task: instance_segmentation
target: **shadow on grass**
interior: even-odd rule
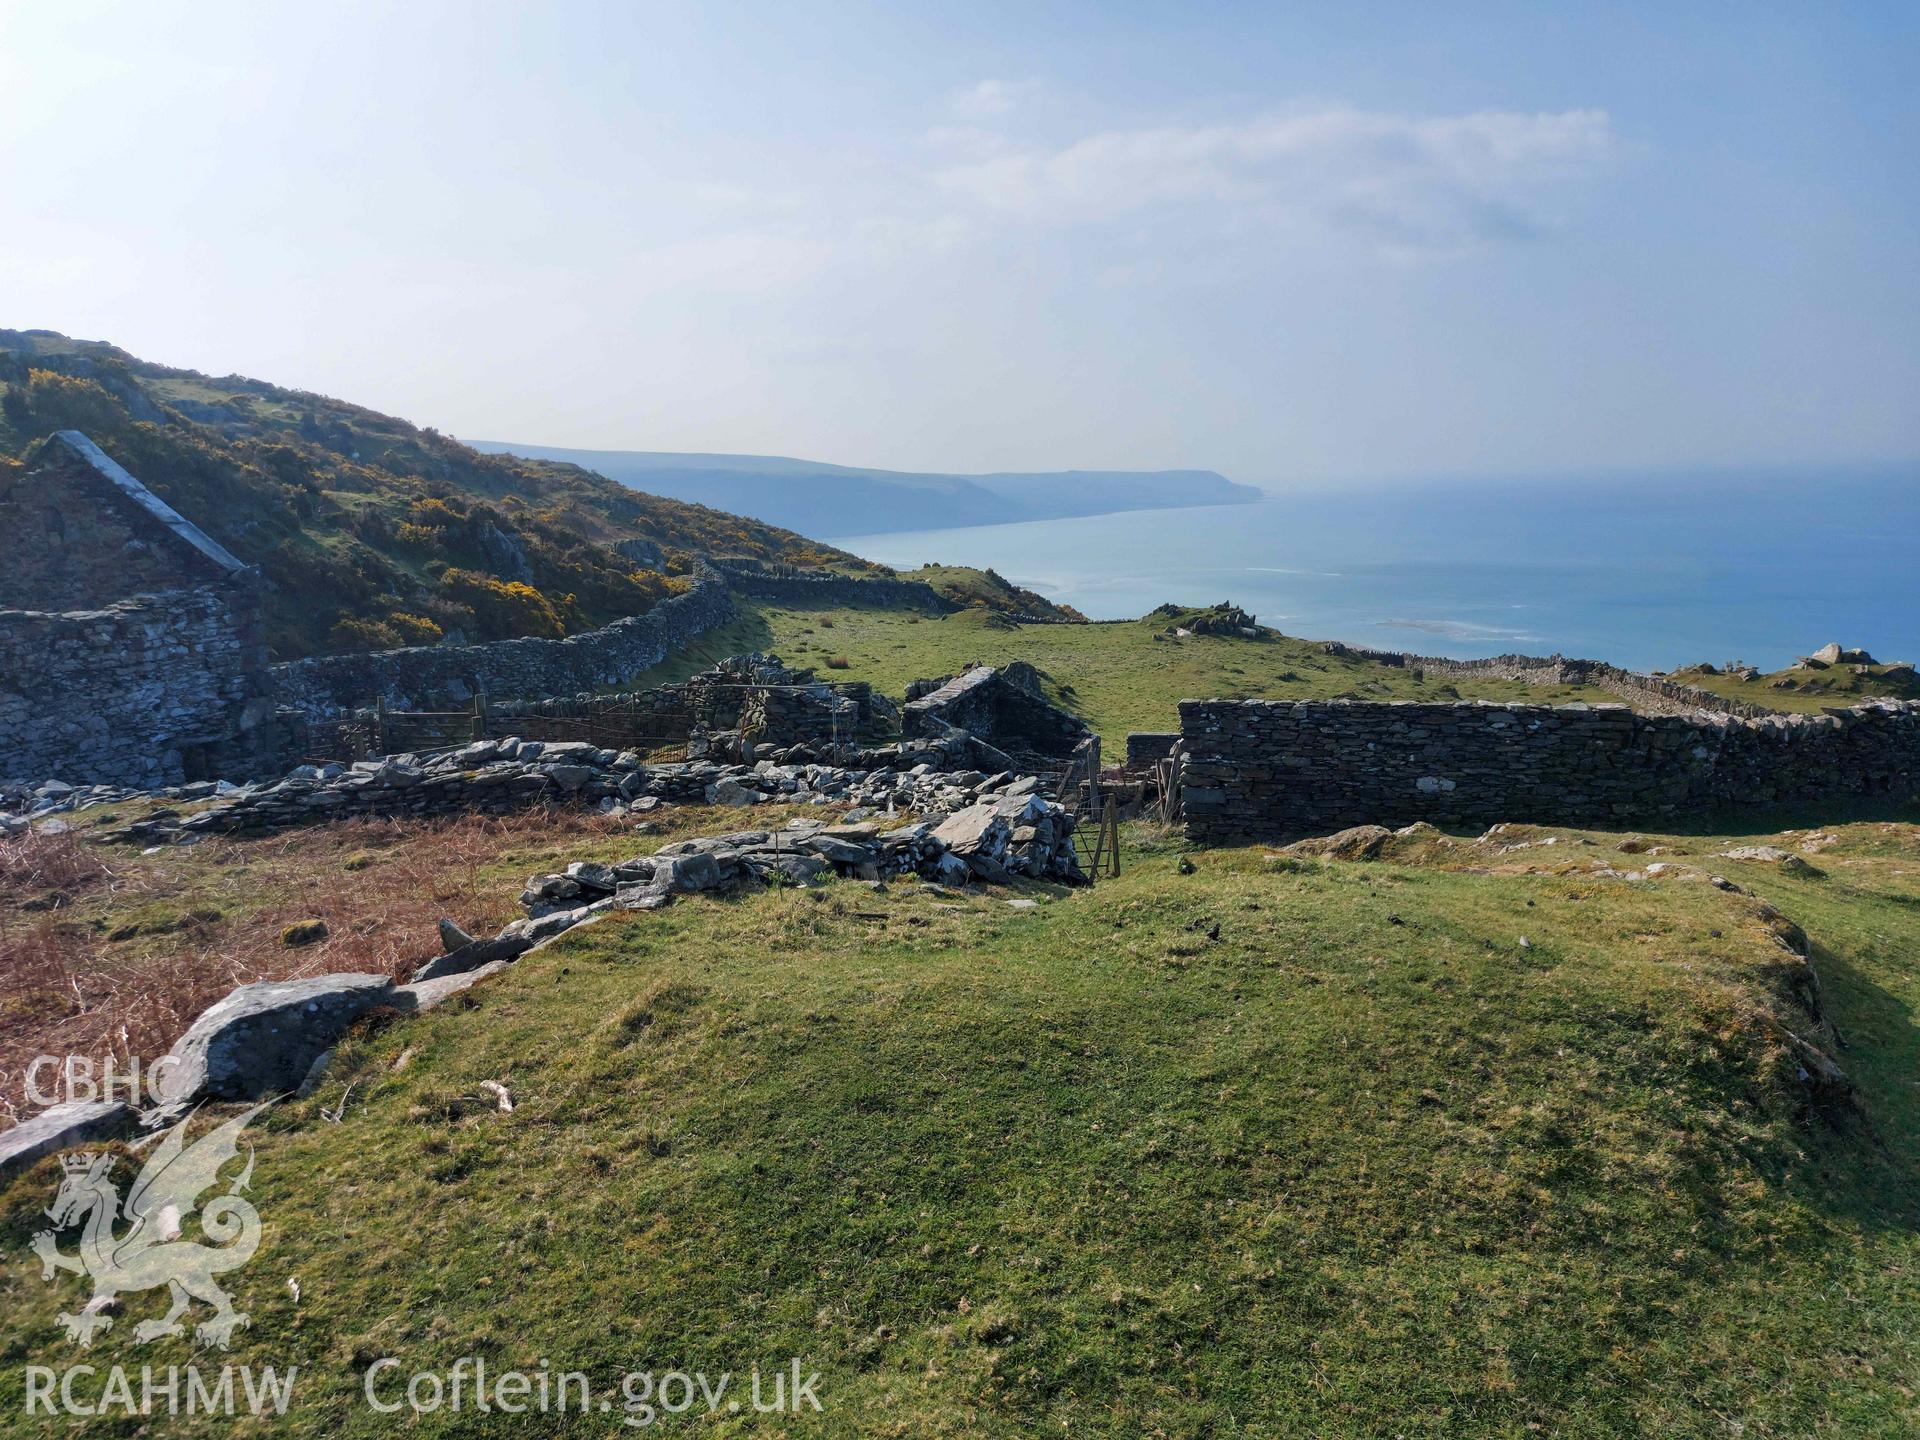
[[[1920,1220],[1920,1093],[1911,1077],[1920,1073],[1920,1030],[1912,1004],[1874,980],[1842,949],[1815,939],[1810,957],[1821,980],[1822,1009],[1838,1034],[1834,1057],[1857,1086],[1857,1112],[1822,1116],[1820,1176],[1822,1206],[1867,1227],[1912,1230]]]
[[[1691,836],[1735,836],[1867,822],[1920,823],[1920,799],[1880,796],[1836,796],[1831,799],[1741,807],[1665,818],[1649,822],[1648,827],[1667,834]]]
[[[1761,806],[1652,818],[1631,826],[1601,819],[1530,813],[1523,807],[1483,822],[1403,816],[1352,821],[1352,826],[1375,823],[1394,828],[1416,823],[1431,824],[1437,832],[1457,841],[1474,841],[1496,824],[1579,830],[1600,837],[1615,835],[1623,838],[1654,834],[1673,837],[1722,839],[1731,845],[1747,838],[1797,829],[1816,829],[1855,823],[1920,823],[1920,801],[1878,797],[1840,797],[1827,801]],[[1281,845],[1302,839],[1324,836],[1346,826],[1328,825],[1308,830],[1261,832],[1209,843],[1209,848],[1238,848],[1250,844]]]
[[[760,610],[736,598],[736,616],[723,625],[703,633],[681,651],[668,657],[657,665],[615,688],[622,690],[640,690],[680,683],[711,668],[721,659],[747,653],[763,653],[771,647],[774,633]]]

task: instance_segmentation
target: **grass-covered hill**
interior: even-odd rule
[[[993,569],[929,563],[916,569],[898,572],[906,578],[924,581],[949,600],[972,609],[990,611],[1007,620],[1046,623],[1084,623],[1086,617],[1073,606],[1051,600],[1036,591],[1015,585]]]
[[[1733,699],[1787,712],[1817,713],[1829,707],[1846,707],[1874,697],[1920,698],[1920,678],[1911,664],[1870,663],[1811,666],[1803,663],[1770,673],[1726,668],[1705,664],[1674,671],[1669,678]]]
[[[513,1434],[613,1433],[624,1371],[819,1371],[820,1414],[697,1413],[658,1428],[733,1436],[1000,1436],[1893,1437],[1920,1433],[1920,831],[1909,803],[1881,812],[1694,823],[1668,836],[1518,825],[1454,836],[1419,826],[1360,861],[1237,846],[1192,851],[1149,823],[1123,826],[1123,874],[1079,891],[860,884],[695,897],[574,932],[425,1018],[369,1017],[310,1098],[286,1097],[255,1125],[251,1192],[266,1238],[229,1287],[252,1321],[226,1353],[131,1336],[165,1301],[139,1292],[84,1357],[55,1325],[86,1293],[74,1275],[47,1284],[29,1250],[60,1176],[51,1156],[0,1190],[0,1433],[49,1433],[23,1406],[27,1366],[298,1366],[295,1401],[274,1425],[89,1418],[74,1433],[357,1435],[495,1434],[509,1423],[468,1409],[396,1418],[365,1404],[368,1367],[392,1356],[402,1376],[479,1355],[491,1371],[584,1370],[609,1411],[518,1419]],[[341,824],[143,852],[82,842],[152,804],[135,800],[0,845],[0,1100],[40,1052],[152,1057],[234,982],[330,970],[400,972],[437,951],[440,915],[487,934],[514,914],[525,877],[739,827],[739,810],[664,806],[646,824],[581,810]],[[1169,610],[1125,625],[1010,625],[990,613],[798,612],[757,606],[712,643],[842,650],[884,684],[982,659],[1030,659],[1108,735],[1165,724],[1185,693],[1445,694],[1410,675],[1279,636],[1189,634],[1205,613]],[[1796,1036],[1833,1054],[1858,1088],[1810,1084]],[[326,935],[296,950],[280,937],[312,918]],[[799,810],[769,804],[749,823],[773,826]]]
[[[522,635],[559,636],[642,612],[685,583],[697,555],[724,554],[812,565],[862,566],[855,558],[758,521],[637,491],[569,464],[482,454],[444,435],[352,404],[239,376],[213,377],[145,362],[110,345],[69,339],[50,332],[0,330],[0,485],[19,482],[19,461],[46,435],[63,427],[83,430],[156,493],[268,577],[269,644],[278,659],[328,651],[427,643],[458,634],[472,641]]]
[[[1515,827],[1483,838],[1410,837],[1369,863],[1274,856],[1259,846],[1196,853],[1189,874],[1164,837],[1129,833],[1123,875],[1090,891],[953,894],[852,883],[686,902],[579,931],[428,1018],[362,1027],[312,1099],[285,1099],[257,1124],[250,1194],[267,1227],[261,1252],[226,1281],[252,1320],[227,1354],[128,1335],[165,1297],[143,1292],[83,1358],[54,1325],[86,1292],[72,1275],[47,1285],[28,1249],[59,1175],[51,1158],[0,1194],[0,1431],[48,1433],[22,1410],[26,1365],[298,1365],[295,1404],[266,1434],[495,1434],[500,1416],[374,1414],[362,1398],[369,1365],[394,1356],[401,1376],[481,1355],[491,1371],[585,1370],[608,1415],[521,1418],[514,1434],[619,1429],[622,1371],[817,1369],[822,1414],[669,1420],[665,1433],[814,1436],[1217,1436],[1894,1437],[1920,1428],[1920,1094],[1911,1083],[1920,1050],[1920,830],[1868,820],[1813,834],[1642,836]],[[336,945],[432,945],[433,893],[461,919],[506,911],[523,875],[635,844],[597,816],[426,826],[360,824],[113,859],[111,879],[61,878],[67,915],[102,955],[88,976],[272,933],[289,914],[324,914]],[[1757,895],[1805,928],[1859,1104],[1825,1101],[1804,1084],[1780,1028],[1808,1029],[1803,972]],[[739,823],[723,812],[672,809],[657,842]],[[1761,837],[1805,857],[1805,867],[1717,856]],[[86,1434],[233,1432],[114,1419],[87,1421]],[[503,1114],[482,1082],[508,1086],[515,1109]]]

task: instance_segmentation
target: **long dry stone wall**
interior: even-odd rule
[[[807,608],[849,607],[856,608],[911,608],[943,616],[963,608],[923,581],[888,578],[863,578],[823,572],[774,573],[744,568],[727,568],[724,573],[736,593],[785,605]]]
[[[1644,715],[1621,706],[1270,701],[1188,701],[1181,704],[1184,801],[1189,836],[1200,841],[1275,838],[1364,824],[1530,822],[1576,824],[1652,824],[1730,808],[1849,796],[1913,797],[1920,784],[1920,702],[1874,702],[1837,715],[1742,718],[1716,714]]]
[[[1430,675],[1461,679],[1504,679],[1532,685],[1591,684],[1634,699],[1642,711],[1653,713],[1679,713],[1702,710],[1754,719],[1785,713],[1764,705],[1735,700],[1698,687],[1625,669],[1601,661],[1553,656],[1543,657],[1513,654],[1477,659],[1457,659],[1375,650],[1330,642],[1327,647],[1333,653],[1357,656]]]
[[[501,699],[569,694],[621,683],[665,659],[671,652],[731,618],[734,603],[725,583],[717,577],[703,576],[688,592],[662,601],[647,613],[560,640],[523,638],[476,645],[417,647],[360,654],[313,657],[271,667],[270,684],[276,700],[314,715],[327,717],[381,700],[394,708],[423,710],[466,703],[478,692]]]

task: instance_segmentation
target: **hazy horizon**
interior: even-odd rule
[[[1898,463],[1920,454],[1920,210],[1911,181],[1920,99],[1905,75],[1920,17],[1903,7],[1746,7],[1714,19],[1645,4],[1587,16],[1516,5],[1302,7],[1282,17],[1122,6],[976,7],[958,28],[932,8],[835,3],[796,14],[730,6],[325,7],[76,4],[0,11],[0,184],[17,202],[0,237],[0,320],[114,343],[151,360],[333,394],[446,431],[576,448],[768,454],[906,471],[1206,469],[1267,489],[1565,472]]]
[[[1885,472],[1912,469],[1920,481],[1920,449],[1912,454],[1865,458],[1652,463],[1594,467],[1572,463],[1556,469],[1470,470],[1341,476],[1301,476],[1288,483],[1263,483],[1220,471],[1226,479],[1258,488],[1271,500],[1333,488],[1359,487],[1369,491],[1459,484],[1485,488],[1543,483],[1552,485],[1628,481],[1647,485],[1677,479],[1722,483],[1743,479],[1758,481],[1804,480],[1808,471],[1831,471],[1840,480],[1884,479]],[[1043,473],[1040,466],[1016,466],[994,471],[966,471],[934,467],[905,470],[867,465],[848,457],[715,451],[670,451],[645,448],[572,445],[559,441],[455,435],[463,444],[497,450],[518,444],[541,449],[612,452],[681,457],[691,460],[709,457],[738,461],[765,460],[787,463],[820,464],[860,472],[950,476],[964,479],[1006,474]],[[1072,464],[1049,468],[1045,473],[1119,471],[1156,472],[1209,469],[1198,466],[1145,467],[1121,465],[1102,467]],[[1187,508],[1176,501],[1166,508]]]

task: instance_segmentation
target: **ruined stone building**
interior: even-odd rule
[[[256,574],[75,430],[51,436],[21,474],[0,489],[0,779],[158,785],[217,774],[223,761],[272,707],[264,697],[265,657]]]

